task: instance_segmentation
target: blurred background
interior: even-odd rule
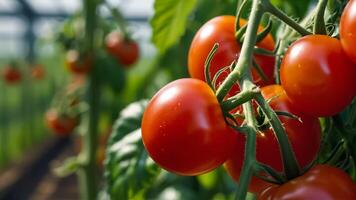
[[[52,105],[54,97],[58,91],[63,91],[72,80],[73,76],[66,68],[65,62],[67,49],[60,38],[60,34],[66,31],[71,32],[76,31],[70,21],[76,15],[80,15],[83,5],[82,0],[0,0],[0,69],[1,73],[0,88],[0,199],[79,199],[75,178],[70,178],[68,183],[64,181],[64,191],[59,190],[56,176],[51,176],[50,163],[59,159],[58,163],[65,158],[73,154],[75,136],[71,139],[60,137],[52,132],[46,125],[44,114]],[[147,0],[143,3],[139,0],[131,0],[129,1],[107,1],[107,4],[113,8],[118,8],[124,17],[133,39],[138,43],[140,51],[140,60],[127,70],[122,71],[130,82],[134,82],[142,76],[154,58],[156,50],[150,42],[151,30],[147,20],[153,15],[153,0]],[[111,112],[117,117],[120,107],[131,101],[134,96],[129,96],[123,94],[118,96],[115,91],[104,91],[103,99],[107,99],[103,104],[107,107],[100,126],[101,132],[109,132]],[[102,6],[99,9],[100,15],[110,23],[114,24],[108,7]],[[118,80],[120,92],[130,93],[135,92],[135,88],[123,92],[124,80]],[[20,78],[11,78],[10,67],[18,70]],[[115,102],[116,104],[112,110],[107,102]],[[119,76],[113,79],[125,79]],[[122,99],[125,95],[127,99]]]

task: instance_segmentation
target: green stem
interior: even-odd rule
[[[241,54],[235,67],[233,71],[225,80],[217,92],[217,97],[221,99],[224,98],[231,87],[237,81],[239,74],[243,74],[240,84],[242,91],[247,91],[251,89],[255,88],[255,86],[251,81],[250,73],[248,71],[252,63],[254,47],[255,46],[258,29],[259,24],[262,18],[264,11],[262,8],[259,0],[253,0],[252,8],[251,13],[246,32],[246,36],[242,46]],[[254,170],[256,161],[256,121],[251,101],[247,101],[243,106],[243,110],[245,114],[245,118],[247,125],[247,138],[245,150],[245,157],[242,168],[241,173],[239,180],[239,184],[237,188],[236,197],[237,200],[242,200],[246,198],[249,183],[253,175]]]
[[[263,111],[266,116],[269,120],[269,122],[273,129],[276,135],[280,148],[285,174],[288,180],[289,180],[296,177],[300,174],[300,169],[294,153],[284,128],[283,127],[277,115],[274,111],[265,100],[261,94],[257,94],[259,95],[256,95],[255,99]]]
[[[218,89],[216,94],[219,101],[221,101],[226,95],[232,86],[233,84],[237,82],[240,76],[248,72],[250,65],[251,67],[254,48],[256,41],[256,37],[258,30],[259,24],[262,18],[264,11],[261,4],[259,0],[254,0],[253,3],[251,14],[246,32],[246,36],[242,45],[241,53],[239,57],[235,68],[224,81]]]
[[[99,103],[100,89],[95,77],[92,76],[89,88],[89,103],[90,107],[89,114],[89,125],[88,130],[84,136],[84,148],[82,153],[84,158],[84,161],[81,169],[79,175],[81,194],[81,199],[94,200],[96,199],[97,191],[97,170],[96,161],[97,139],[97,135],[99,111]]]
[[[250,70],[252,62],[254,49],[256,42],[258,27],[266,8],[270,11],[276,8],[271,5],[267,0],[253,0],[251,12],[243,44],[242,43],[241,53],[234,69],[224,81],[218,89],[216,93],[217,97],[221,103],[231,88],[238,80],[243,92],[252,90],[256,87],[251,80]],[[243,111],[245,115],[246,127],[247,141],[245,151],[245,157],[238,186],[236,199],[239,200],[245,199],[247,192],[247,188],[255,170],[256,160],[256,119],[254,115],[254,111],[250,100],[243,104]],[[299,175],[299,167],[284,129],[276,113],[271,109],[269,105],[264,99],[260,93],[254,95],[254,99],[258,102],[268,118],[280,144],[280,148],[282,153],[282,158],[286,176],[289,179],[293,178]],[[306,34],[311,34],[277,9],[278,12],[274,12],[283,17],[287,17],[291,21],[292,27],[295,27]]]
[[[249,182],[251,181],[253,174],[253,169],[254,171],[256,160],[255,162],[256,152],[256,133],[254,129],[250,127],[246,130],[248,130],[246,133],[247,140],[246,138],[245,155],[245,159],[242,167],[241,174],[239,180],[239,182],[236,193],[236,200],[245,200],[247,193]],[[247,103],[243,105],[245,106],[243,107],[251,107],[251,103]]]
[[[272,21],[270,16],[268,23],[264,29],[259,33],[258,34],[256,40],[256,42],[257,44],[266,38],[270,33],[272,29],[273,22]]]
[[[244,90],[240,92],[234,96],[229,98],[221,103],[222,110],[227,111],[229,111],[244,103],[253,99],[256,93],[257,94],[258,94],[260,90],[257,87],[253,89]]]
[[[324,18],[325,10],[327,6],[328,0],[319,0],[316,10],[316,14],[314,20],[313,33],[316,34],[323,34],[323,35],[327,34],[327,31],[326,31]]]
[[[237,4],[236,14],[235,18],[236,16],[235,25],[235,31],[238,31],[240,28],[240,20],[241,14],[243,9],[247,3],[247,0],[243,0],[240,5],[240,3]]]
[[[285,39],[282,38],[280,41],[280,43],[278,47],[278,49],[276,53],[275,64],[275,73],[274,71],[275,76],[276,84],[280,84],[281,83],[280,78],[280,67],[282,59],[282,55],[284,51],[285,48],[287,47],[288,43]]]
[[[89,113],[89,122],[88,129],[84,136],[83,149],[81,153],[83,160],[82,166],[78,173],[79,178],[80,190],[81,199],[90,200],[95,200],[97,197],[97,175],[96,164],[97,134],[98,124],[99,104],[100,90],[98,80],[95,76],[95,71],[96,66],[94,65],[91,72],[88,94],[88,102],[90,106]],[[90,53],[90,55],[94,57],[94,43],[96,20],[96,9],[97,5],[96,1],[92,0],[83,0],[83,3],[85,10],[86,41],[87,49]]]
[[[286,182],[286,180],[284,176],[278,172],[276,171],[271,167],[262,163],[257,163],[256,167],[257,169],[255,170],[259,171],[263,171],[268,174],[272,176],[278,184],[280,184]]]
[[[265,10],[281,20],[282,21],[291,27],[303,36],[312,34],[301,26],[296,22],[284,13],[279,9],[272,5],[269,0],[261,0],[262,3]]]
[[[109,9],[113,17],[116,21],[121,29],[122,33],[123,32],[125,39],[128,39],[129,35],[130,35],[127,28],[127,24],[125,20],[123,15],[122,14],[117,8],[113,8],[106,2],[105,1],[105,6]]]
[[[210,72],[211,62],[215,54],[218,49],[219,45],[218,43],[215,43],[213,47],[209,53],[205,63],[204,66],[205,72],[204,70],[205,79],[209,86],[214,90],[214,84],[213,86],[212,81],[210,76]]]

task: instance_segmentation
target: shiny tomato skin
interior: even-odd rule
[[[191,176],[203,174],[216,168],[226,161],[232,149],[232,139],[234,134],[225,122],[220,106],[211,88],[203,81],[196,79],[181,79],[171,82],[156,93],[149,103],[143,115],[142,128],[142,137],[145,148],[153,160],[159,165],[166,170],[180,175]]]
[[[129,66],[133,64],[138,60],[139,56],[139,48],[138,44],[134,41],[132,40],[128,40],[123,37],[121,33],[114,31],[109,34],[106,38],[106,48],[109,53],[116,58],[119,62],[125,66]]]
[[[69,50],[66,55],[66,60],[65,62],[68,69],[68,70],[74,74],[86,74],[91,70],[92,64],[92,59],[91,57],[87,55],[85,56],[81,56],[79,52],[75,50]]]
[[[219,43],[219,47],[215,55],[212,60],[210,74],[211,78],[213,78],[217,71],[222,68],[231,64],[240,54],[241,47],[235,38],[235,32],[234,28],[235,18],[234,16],[218,16],[205,23],[199,30],[194,37],[189,50],[188,61],[188,68],[190,76],[205,81],[204,70],[204,64],[208,55],[215,43]],[[256,71],[252,70],[253,77],[256,84],[260,86],[270,84],[274,82],[273,78],[275,58],[270,56],[255,55],[256,61],[264,71],[269,80],[265,81],[261,80]],[[274,40],[270,34],[256,45],[259,47],[273,52],[274,49]],[[226,70],[219,78],[216,86],[219,86],[229,73],[231,70]],[[230,96],[236,94],[239,90],[237,83],[230,91]],[[241,18],[240,23],[241,26],[247,23]],[[260,32],[264,27],[259,27]]]
[[[340,40],[343,48],[346,53],[355,64],[356,62],[356,53],[355,49],[356,43],[356,1],[354,0],[350,0],[352,1],[349,1],[345,8],[343,12],[340,20],[340,24],[339,29],[340,27]]]
[[[68,136],[74,129],[78,124],[78,119],[59,115],[57,111],[53,109],[50,110],[46,112],[45,118],[47,125],[57,136],[64,137]]]
[[[258,195],[258,200],[320,200],[352,200],[356,199],[356,186],[348,174],[341,170],[337,168],[326,165],[317,165],[311,169],[303,175],[292,180],[280,186],[275,186],[267,189]]]
[[[285,88],[287,94],[300,111],[310,115],[321,117],[334,115],[340,112],[352,101],[356,88],[355,80],[356,68],[343,51],[339,40],[323,35],[309,35],[298,40],[289,47],[282,61],[280,72],[282,86]]]
[[[311,163],[316,157],[319,150],[321,137],[321,131],[318,119],[319,118],[307,116],[298,112],[288,98],[283,88],[279,85],[272,85],[261,88],[262,95],[266,100],[273,98],[270,103],[270,105],[274,110],[288,112],[299,116],[302,122],[299,122],[298,120],[283,116],[279,117],[285,128],[298,162],[301,167],[304,167]],[[283,167],[278,144],[276,137],[271,129],[267,129],[257,134],[257,142],[256,146],[257,150],[256,155],[259,162],[264,163],[272,167],[282,173]],[[236,181],[238,181],[244,157],[245,137],[241,134],[237,134],[235,140],[236,142],[232,157],[225,163],[225,167],[232,178]],[[271,184],[254,177],[249,187],[249,191],[255,193],[259,193]]]
[[[7,68],[6,66],[2,72],[3,73],[3,77],[6,83],[12,85],[12,84],[16,84],[20,82],[22,77],[21,72],[20,73],[19,69],[11,67],[12,66],[7,66]]]

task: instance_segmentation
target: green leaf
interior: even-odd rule
[[[112,133],[110,137],[106,152],[105,170],[105,174],[107,186],[107,193],[110,199],[135,199],[143,196],[145,192],[159,174],[160,169],[148,156],[143,146],[141,138],[141,129],[140,129],[143,112],[147,104],[147,100],[144,100],[131,104],[121,112],[119,118],[116,122]]]
[[[126,80],[126,74],[123,66],[116,60],[112,56],[108,55],[105,51],[98,51],[97,55],[96,60],[98,66],[102,66],[96,69],[97,71],[97,75],[101,82],[107,85],[111,88],[113,92],[118,93],[122,91],[124,89]]]
[[[197,4],[197,0],[156,0],[154,4],[155,13],[150,23],[153,28],[153,32],[152,41],[161,52],[163,52],[178,42],[184,33],[186,29],[186,23],[189,16],[196,6]]]

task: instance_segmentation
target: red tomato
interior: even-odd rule
[[[37,80],[41,80],[43,79],[45,75],[45,71],[43,67],[40,65],[36,65],[32,67],[31,68],[31,77]]]
[[[69,50],[66,55],[66,65],[69,70],[70,71],[75,74],[87,74],[90,70],[92,66],[92,58],[89,56],[81,56],[79,52],[75,50]]]
[[[316,157],[319,150],[321,137],[321,131],[318,118],[314,117],[311,117],[298,113],[293,104],[291,103],[282,87],[278,85],[272,85],[261,88],[262,94],[265,99],[272,99],[270,103],[271,106],[274,110],[288,112],[299,116],[302,122],[292,118],[283,116],[279,117],[285,128],[287,134],[300,166],[304,167],[311,163]],[[257,150],[256,155],[258,161],[274,168],[274,169],[282,172],[283,166],[278,143],[273,131],[269,128],[268,128],[257,134],[257,142],[256,146]],[[232,178],[236,181],[238,180],[244,158],[245,138],[242,134],[236,134],[234,154],[232,156],[225,164],[226,169]],[[270,185],[270,184],[254,177],[249,188],[249,192],[258,193]]]
[[[259,195],[258,199],[261,200],[328,200],[356,200],[356,187],[355,183],[353,183],[351,178],[343,171],[337,168],[325,165],[317,165],[311,169],[303,175],[292,180],[280,186],[276,186],[268,188]]]
[[[356,63],[356,53],[355,49],[356,43],[356,1],[354,0],[350,0],[352,1],[349,1],[342,14],[340,21],[340,38],[342,46],[345,51],[354,63]]]
[[[52,109],[48,111],[45,116],[46,122],[48,126],[56,135],[64,137],[69,135],[74,129],[78,124],[79,122],[77,118],[70,117],[63,115],[59,115],[57,111],[53,109]]]
[[[106,47],[108,52],[112,55],[117,58],[119,62],[125,66],[128,66],[133,64],[138,60],[139,54],[139,48],[136,42],[134,41],[125,39],[119,32],[114,31],[109,34],[106,38]]]
[[[355,80],[356,68],[345,54],[341,46],[339,40],[323,35],[309,35],[298,40],[290,46],[286,53],[281,65],[281,81],[283,86],[291,100],[299,110],[310,115],[317,116],[332,116],[342,111],[352,100],[356,89]]]
[[[218,16],[205,23],[196,34],[190,46],[188,58],[188,68],[190,76],[205,81],[204,70],[204,64],[208,55],[216,42],[220,45],[215,55],[212,60],[210,74],[211,78],[213,78],[217,71],[222,68],[229,65],[239,56],[241,48],[235,37],[235,32],[234,28],[235,18],[234,16]],[[273,78],[275,58],[270,56],[254,55],[257,62],[261,67],[269,80],[264,82],[253,68],[252,72],[253,78],[256,83],[261,86],[273,83],[274,82]],[[259,47],[270,51],[274,50],[274,40],[270,34],[256,45]],[[216,86],[219,86],[227,76],[231,70],[226,70],[219,78]],[[230,96],[236,94],[239,90],[237,83],[229,92]],[[247,23],[241,18],[240,23],[241,26]],[[259,27],[260,32],[264,27]]]
[[[3,71],[3,77],[6,83],[11,84],[15,84],[20,82],[21,80],[21,71],[20,73],[19,69],[18,69],[10,66],[6,66],[4,70]]]
[[[202,174],[212,170],[221,165],[227,158],[232,149],[232,143],[233,133],[225,122],[223,114],[214,93],[206,83],[200,80],[194,79],[181,79],[172,82],[164,87],[152,98],[145,111],[143,116],[142,127],[142,136],[143,142],[147,151],[154,161],[163,168],[176,174],[190,176]]]

